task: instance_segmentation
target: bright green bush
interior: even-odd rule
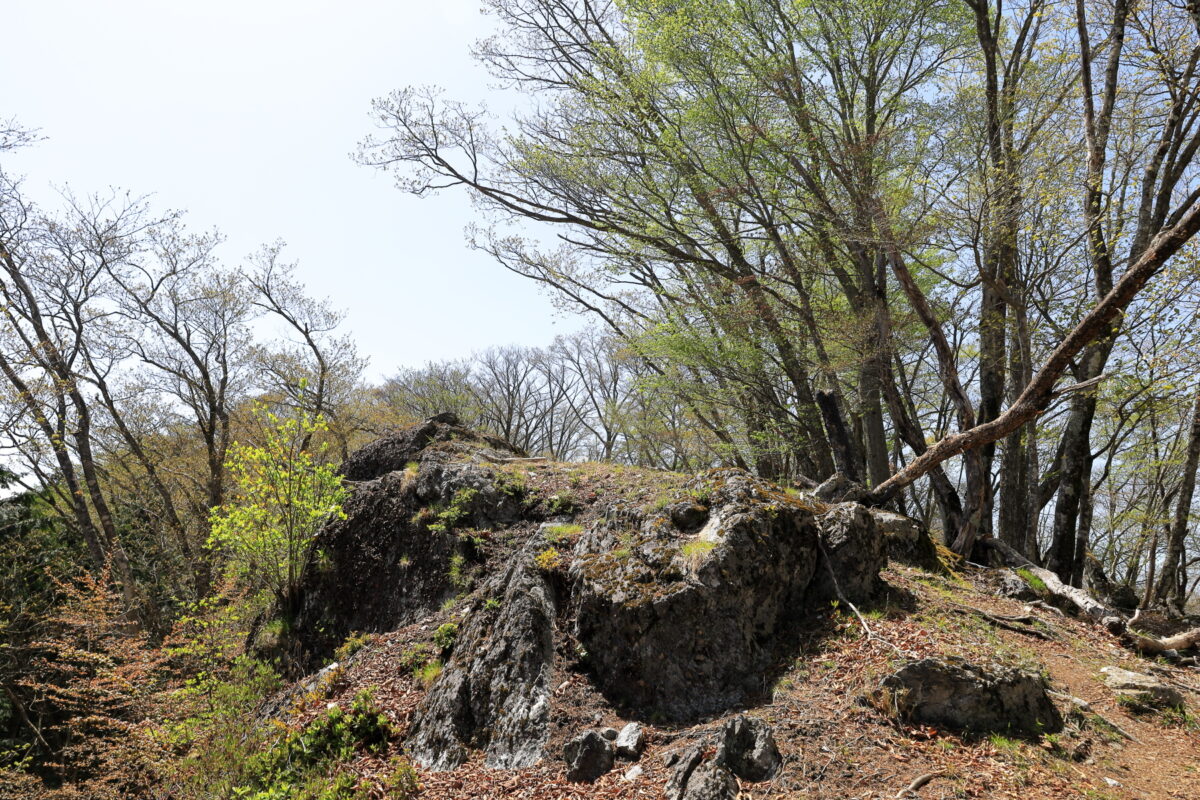
[[[330,519],[345,518],[342,505],[349,493],[332,465],[322,461],[325,445],[310,449],[316,435],[327,430],[323,420],[301,413],[298,417],[281,418],[270,412],[263,412],[266,421],[264,441],[261,445],[233,444],[225,461],[234,485],[234,499],[212,510],[209,545],[223,552],[232,575],[255,591],[269,591],[282,606],[294,593],[307,550],[317,531]]]

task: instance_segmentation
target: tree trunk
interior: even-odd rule
[[[1200,388],[1198,388],[1193,405],[1188,445],[1175,509],[1167,541],[1167,548],[1156,592],[1157,598],[1181,611],[1186,599],[1186,571],[1184,567],[1185,542],[1195,489],[1197,470],[1200,465]]]

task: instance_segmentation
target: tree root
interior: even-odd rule
[[[952,609],[958,613],[976,616],[997,627],[1034,637],[1046,641],[1056,641],[1057,637],[1050,633],[1033,627],[1039,620],[1031,615],[1015,616],[995,615],[976,608],[952,602]]]

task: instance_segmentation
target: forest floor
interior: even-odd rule
[[[1140,658],[1096,625],[996,595],[995,572],[965,564],[937,573],[893,563],[882,574],[886,587],[874,607],[860,609],[871,635],[853,613],[836,605],[815,612],[806,624],[808,633],[790,663],[779,665],[770,703],[743,710],[772,724],[785,766],[768,782],[743,784],[741,798],[997,798],[1047,799],[1200,798],[1200,671]],[[514,771],[488,769],[479,753],[459,769],[446,772],[418,770],[423,800],[482,798],[661,798],[670,773],[668,757],[718,728],[733,712],[685,727],[644,722],[648,744],[635,780],[624,778],[631,765],[624,761],[594,783],[568,783],[561,745],[587,727],[624,725],[571,656],[574,646],[565,630],[557,634],[559,673],[553,676],[552,733],[545,760],[533,767]],[[1023,666],[1045,673],[1053,691],[1086,701],[1090,710],[1081,712],[1067,697],[1058,702],[1068,723],[1065,731],[1035,740],[998,736],[974,737],[925,726],[910,726],[863,700],[882,678],[907,661],[931,656],[948,656]],[[407,627],[379,636],[349,661],[326,695],[295,711],[301,721],[334,703],[347,704],[360,689],[369,688],[399,733],[390,752],[360,758],[351,768],[364,777],[382,770],[397,751],[425,689],[417,676],[397,666],[451,616],[446,610]],[[1109,665],[1150,673],[1171,683],[1187,697],[1191,712],[1135,712],[1102,683],[1100,669]],[[600,492],[646,491],[643,476],[609,470],[580,481],[580,468],[549,464],[526,469],[543,493],[601,484]],[[1001,617],[1035,617],[1022,633],[996,624]],[[914,780],[933,775],[914,795],[904,791]]]

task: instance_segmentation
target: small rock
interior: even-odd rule
[[[609,727],[604,727],[599,729],[599,733],[605,740],[612,741],[616,741],[618,737],[618,732],[616,729]]]
[[[1041,675],[1013,668],[977,665],[958,658],[938,659],[930,658],[908,664],[884,680],[874,699],[910,720],[980,733],[996,732],[1035,735],[1062,730],[1062,718],[1048,695],[1045,679]]]
[[[1136,702],[1147,707],[1158,708],[1174,707],[1183,705],[1184,699],[1180,692],[1173,687],[1152,676],[1127,670],[1113,666],[1108,666],[1101,669],[1105,676],[1104,681],[1107,686],[1120,696],[1131,698]]]
[[[711,759],[697,767],[691,774],[679,800],[735,800],[738,794],[738,784],[732,773],[716,759]]]
[[[567,779],[574,782],[591,782],[608,772],[614,764],[614,753],[612,744],[595,731],[588,731],[574,738],[564,746],[563,757],[568,766]]]
[[[748,781],[762,781],[772,776],[778,768],[782,760],[769,725],[756,718],[739,715],[724,726],[715,759],[729,768],[735,776]]]
[[[630,722],[622,728],[615,740],[617,755],[628,760],[636,760],[641,754],[645,746],[645,733],[637,722]]]
[[[671,753],[672,761],[668,762],[673,768],[665,788],[665,795],[668,800],[682,800],[692,774],[700,764],[703,759],[703,751],[699,745],[694,745],[681,753],[677,751]]]
[[[1038,599],[1038,595],[1021,576],[1011,570],[1003,569],[999,571],[1000,580],[997,593],[1001,596],[1023,601],[1029,601]]]
[[[622,775],[622,780],[628,782],[636,781],[638,779],[643,775],[644,771],[640,765],[634,765]]]

